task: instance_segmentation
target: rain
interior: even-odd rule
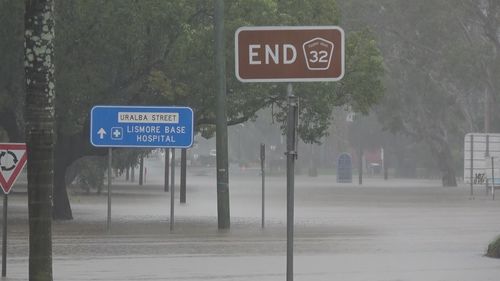
[[[208,1],[56,0],[1,0],[0,7],[0,186],[3,190],[2,233],[2,280],[52,281],[57,280],[245,280],[440,281],[497,280],[500,275],[500,202],[497,195],[500,185],[500,3],[495,0],[432,1],[376,0],[212,0]]]

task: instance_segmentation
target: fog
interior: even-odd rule
[[[498,0],[376,0],[146,1],[112,0],[103,1],[57,0],[29,1],[1,0],[0,9],[0,184],[7,194],[4,198],[3,236],[8,280],[273,280],[412,281],[498,280],[500,250],[499,199],[494,197],[500,183],[500,4]],[[21,171],[27,157],[27,168]]]
[[[169,230],[169,193],[163,192],[162,160],[153,157],[145,159],[148,175],[143,186],[125,181],[124,176],[113,179],[111,232],[106,231],[106,196],[88,195],[78,190],[71,190],[71,199],[75,220],[54,223],[54,277],[58,280],[207,280],[281,280],[285,279],[286,201],[286,181],[283,175],[268,176],[266,182],[266,205],[265,228],[261,229],[261,191],[259,170],[252,167],[243,170],[238,167],[231,168],[231,230],[217,231],[216,186],[213,167],[192,167],[188,168],[187,204],[180,204],[178,195],[175,201],[175,223],[173,232]],[[496,280],[500,271],[497,260],[484,257],[486,244],[498,233],[497,214],[500,206],[479,188],[473,201],[469,198],[467,186],[443,189],[439,180],[413,180],[391,179],[387,181],[375,176],[367,177],[362,185],[336,183],[335,175],[320,175],[316,177],[296,175],[295,220],[295,279],[307,280]],[[26,199],[21,181],[9,199],[9,239],[8,280],[25,280],[27,276],[27,226]]]

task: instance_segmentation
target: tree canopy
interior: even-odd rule
[[[91,107],[98,104],[143,105],[179,105],[192,107],[195,113],[195,130],[207,137],[213,136],[215,119],[215,88],[213,28],[213,1],[188,0],[184,1],[168,0],[134,1],[128,0],[56,1],[56,17],[57,22],[55,64],[58,94],[56,100],[57,141],[56,146],[56,178],[63,178],[67,167],[77,159],[85,155],[99,154],[100,149],[93,149],[88,142],[88,121]],[[306,1],[250,0],[226,0],[227,105],[229,126],[255,118],[257,110],[273,105],[278,109],[284,108],[286,101],[286,90],[283,84],[251,84],[238,82],[234,74],[234,32],[240,26],[281,25],[337,25],[340,21],[340,11],[335,0]],[[331,121],[331,112],[334,107],[347,104],[358,111],[364,112],[382,96],[382,59],[370,31],[364,28],[347,33],[346,50],[347,73],[342,81],[335,83],[300,83],[295,86],[301,105],[300,137],[307,143],[318,142],[326,133]],[[11,69],[22,69],[21,60],[17,59],[22,49],[22,6],[16,1],[2,1],[1,18],[5,26],[12,27],[0,46],[2,61],[8,61],[9,67],[0,69],[3,73]],[[10,94],[13,89],[23,96],[22,73],[13,72],[0,78],[0,114],[23,104]],[[60,206],[60,198],[67,198],[63,181],[56,179],[55,196],[55,207]],[[5,121],[1,124],[11,137],[22,128],[23,120],[15,114],[14,128],[7,131]],[[276,110],[276,120],[284,121],[282,111]]]
[[[450,0],[436,1],[427,0],[410,2],[406,1],[371,0],[367,1],[352,0],[343,4],[343,10],[348,17],[347,26],[371,25],[374,30],[382,51],[387,72],[386,81],[387,93],[377,109],[377,115],[386,128],[394,132],[400,132],[425,145],[431,152],[442,173],[444,185],[456,185],[456,176],[455,171],[462,163],[463,136],[469,132],[498,131],[499,109],[498,99],[500,92],[498,80],[500,73],[499,43],[500,5],[498,1],[490,0],[478,1],[468,0],[454,1]]]

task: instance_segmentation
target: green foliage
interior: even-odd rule
[[[498,79],[500,68],[498,37],[492,38],[488,34],[489,26],[499,26],[500,6],[497,1],[478,1],[468,0],[460,1],[446,0],[440,1],[424,0],[420,1],[350,0],[343,4],[343,11],[348,26],[355,28],[367,24],[375,30],[384,59],[387,76],[385,83],[387,92],[377,111],[377,115],[386,128],[394,132],[400,132],[423,144],[435,158],[434,160],[448,179],[455,178],[453,170],[459,168],[463,160],[461,156],[463,136],[469,132],[476,132],[484,130],[484,117],[485,91],[499,96]],[[495,107],[491,112],[499,112],[498,102],[488,103]],[[499,130],[498,125],[493,125],[490,131]],[[498,120],[500,116],[494,113],[494,119]]]
[[[104,182],[105,174],[107,169],[106,158],[104,157],[84,157],[74,162],[74,168],[77,172],[78,176],[77,175],[76,181],[77,185],[88,193],[94,189],[100,194],[102,190]]]
[[[159,97],[144,90],[144,86],[155,65],[168,64],[167,59],[177,38],[180,34],[183,23],[188,21],[193,9],[184,9],[191,1],[112,1],[59,1],[58,6],[58,32],[57,41],[58,51],[56,55],[58,87],[58,91],[65,94],[58,96],[57,106],[66,110],[59,111],[57,115],[61,130],[67,134],[81,130],[91,107],[96,104],[134,104],[173,103],[173,98]]]
[[[78,159],[72,166],[71,169],[76,175],[76,184],[88,193],[92,190],[96,190],[98,194],[101,193],[107,172],[107,158],[100,156],[89,156]],[[142,156],[146,157],[150,153],[150,149],[114,149],[112,153],[112,167],[119,173],[123,173],[128,168],[137,166],[140,158]]]
[[[140,157],[147,157],[150,153],[150,149],[114,149],[112,153],[113,153],[112,158],[112,166],[116,169],[121,173],[128,168],[137,166],[139,163]]]
[[[63,1],[57,0],[56,73],[57,86],[56,115],[59,134],[70,136],[82,131],[89,117],[90,108],[97,104],[185,105],[194,108],[196,131],[207,137],[212,137],[215,118],[215,97],[213,25],[213,1],[188,0],[184,1],[168,0],[135,1],[127,0]],[[335,0],[302,1],[254,0],[226,0],[225,5],[227,93],[228,124],[236,124],[256,117],[257,110],[273,105],[282,110],[286,102],[286,90],[283,84],[253,83],[240,83],[234,76],[234,31],[241,26],[278,25],[337,25],[340,20],[340,11]],[[349,104],[356,110],[367,112],[369,107],[380,99],[382,92],[382,62],[372,35],[366,30],[347,34],[347,73],[343,81],[336,83],[304,83],[293,85],[301,99],[301,121],[299,129],[300,138],[309,143],[316,142],[327,133],[333,107]],[[276,120],[283,121],[283,112],[277,112]],[[19,47],[23,40],[16,42]],[[10,9],[1,9],[1,13]]]
[[[326,0],[307,1],[299,0],[291,0],[289,1],[278,1],[279,17],[280,23],[293,26],[298,25],[306,25],[304,26],[313,25],[338,25],[340,18],[340,12],[338,7],[336,1]]]
[[[497,238],[488,245],[488,250],[487,248],[486,256],[494,258],[500,258],[500,236],[497,237]]]
[[[24,50],[23,46],[24,40],[24,26],[23,21],[24,5],[23,1],[2,0],[0,3],[0,36],[0,67],[0,114],[4,112],[8,112],[8,114],[15,114],[14,119],[19,120],[18,125],[21,125],[23,118],[22,109],[24,105],[25,94],[24,85],[24,71],[23,66]],[[4,125],[3,121],[7,119],[4,117],[0,119],[0,126]]]
[[[347,91],[349,95],[349,101],[353,111],[367,114],[371,106],[379,101],[383,95],[384,91],[382,80],[384,74],[383,59],[374,36],[371,31],[367,29],[363,29],[362,31],[350,33],[347,40],[346,66],[347,72],[345,77],[342,81],[342,87],[341,91]]]
[[[366,29],[358,32],[348,33],[346,45],[346,74],[340,82],[334,83],[300,83],[294,84],[294,92],[299,96],[300,102],[299,110],[300,116],[298,134],[305,143],[319,143],[320,139],[328,134],[328,129],[331,125],[333,108],[340,106],[349,106],[353,111],[367,114],[370,108],[380,100],[384,93],[384,89],[382,80],[384,73],[382,56],[370,31]],[[282,110],[275,114],[276,119],[283,124],[283,130],[286,119],[286,103],[283,98],[277,106]],[[284,92],[284,86],[282,89],[278,88],[277,92]]]

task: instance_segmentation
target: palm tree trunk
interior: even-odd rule
[[[52,281],[52,208],[54,136],[54,112],[55,86],[53,57],[54,59],[54,0],[25,0],[26,7],[25,14],[25,60],[26,92],[26,109],[25,113],[26,127],[26,138],[28,150],[28,197],[29,219],[29,281]]]

